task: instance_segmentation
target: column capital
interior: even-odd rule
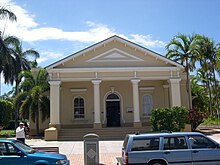
[[[94,85],[98,85],[103,81],[99,79],[95,79],[97,80],[92,80],[92,82]]]
[[[139,83],[141,80],[139,79],[131,79],[132,84],[134,84],[134,85]]]
[[[49,83],[52,87],[52,85],[57,86],[55,85],[59,86],[61,83],[61,81],[49,81]]]
[[[163,87],[164,89],[168,89],[169,87],[169,85],[163,85]]]
[[[178,83],[182,80],[180,79],[169,79],[168,81],[167,79],[168,83],[175,84],[180,84]]]

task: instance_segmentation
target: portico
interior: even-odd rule
[[[47,67],[47,70],[50,76],[50,105],[51,109],[50,114],[50,125],[58,129],[73,128],[91,128],[98,129],[114,127],[131,127],[140,128],[147,125],[150,126],[150,120],[151,110],[157,107],[188,106],[187,100],[186,83],[186,75],[183,71],[183,66],[168,59],[158,54],[129,41],[117,36],[114,36],[81,51],[67,57]]]

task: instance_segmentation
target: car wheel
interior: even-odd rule
[[[166,163],[163,163],[165,162],[158,160],[157,160],[150,162],[149,165],[166,165]]]

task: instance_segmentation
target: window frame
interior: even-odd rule
[[[77,120],[85,119],[85,98],[79,95],[79,96],[74,97],[73,100],[73,104],[72,102],[73,108],[73,117],[76,121]],[[80,109],[77,111],[79,111],[80,113],[81,109],[83,109],[83,113],[76,114],[76,110],[77,110],[76,108]],[[75,102],[76,99],[79,99],[78,102],[79,105],[76,107]],[[83,106],[80,105],[81,98],[83,101]],[[81,116],[83,117],[80,117]]]
[[[213,149],[217,147],[216,143],[211,140],[208,138],[204,136],[200,135],[190,135],[189,134],[188,139],[191,149]],[[194,141],[193,143],[197,144],[196,143],[198,144],[201,143],[197,141],[199,140],[194,138],[196,137],[200,137],[204,139],[203,140],[205,139],[206,141],[213,145],[209,145],[205,144],[201,146],[197,146],[199,147],[194,146],[191,142]],[[192,139],[193,140],[190,139],[191,137]],[[204,146],[206,147],[203,147]]]
[[[160,137],[141,137],[137,138],[133,138],[133,140],[131,146],[131,152],[135,152],[148,151],[159,151],[160,149]],[[146,144],[146,146],[142,145],[139,146],[141,147],[135,146],[134,148],[135,143],[133,142],[137,141],[141,141],[142,140],[144,144]],[[154,140],[152,139],[156,140],[155,143],[156,141],[156,146],[150,142],[152,141],[150,140]],[[150,143],[146,143],[147,142],[148,142]],[[136,144],[138,144],[137,142]]]
[[[142,116],[145,117],[150,117],[153,109],[154,108],[153,99],[153,98],[152,94],[144,94],[142,97]],[[150,97],[151,101],[151,108],[150,106],[148,110],[148,108],[144,103],[144,98],[146,97]],[[145,112],[145,110],[146,111],[146,115]],[[146,110],[145,109],[146,107]]]
[[[187,140],[185,136],[181,136],[181,135],[179,136],[167,136],[163,137],[163,150],[185,150],[189,149],[189,147],[187,143]],[[169,143],[169,148],[167,148],[165,147],[166,143],[165,144],[165,139],[168,139]],[[180,140],[184,140],[183,146],[180,145]],[[173,139],[173,144],[171,147],[170,144],[171,144],[170,141],[172,137]],[[175,143],[175,139],[179,141],[176,141],[176,145]]]

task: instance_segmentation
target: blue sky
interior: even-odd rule
[[[189,34],[196,33],[202,34],[214,40],[217,44],[220,42],[220,0],[0,0],[0,6],[6,6],[17,15],[18,21],[12,23],[8,21],[0,21],[0,30],[6,29],[4,35],[14,35],[20,38],[22,41],[24,49],[33,48],[37,50],[40,54],[38,61],[39,65],[44,67],[75,52],[102,40],[114,35],[118,35],[159,53],[165,55],[165,46],[173,36],[179,33]],[[11,89],[3,84],[1,94]]]

